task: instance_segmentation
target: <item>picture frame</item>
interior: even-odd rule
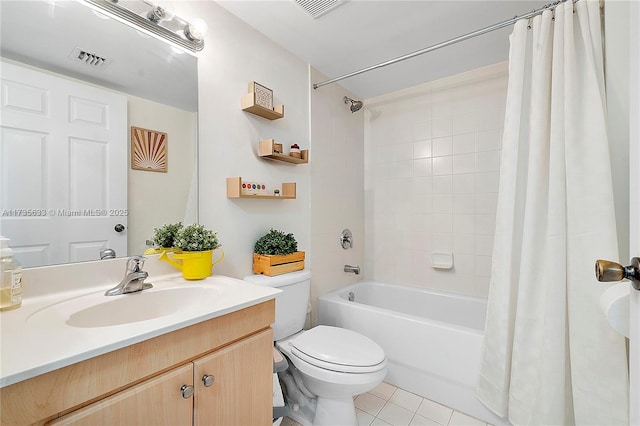
[[[132,126],[131,127],[131,169],[135,170],[168,173],[168,133]]]
[[[255,94],[255,104],[259,105],[270,110],[273,110],[273,91],[270,89],[254,81],[249,83],[249,92]]]

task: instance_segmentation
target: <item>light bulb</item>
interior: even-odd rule
[[[168,21],[173,19],[174,15],[173,6],[166,2],[159,2],[152,5],[152,9],[147,13],[147,18],[153,22]]]
[[[194,18],[185,26],[184,31],[185,36],[190,40],[195,41],[202,41],[208,30],[208,26],[205,21],[199,18]]]

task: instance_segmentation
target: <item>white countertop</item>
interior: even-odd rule
[[[153,283],[154,288],[145,290],[141,293],[115,296],[104,296],[104,292],[114,285],[103,285],[35,295],[31,297],[25,297],[20,308],[0,313],[0,387],[4,387],[72,364],[213,318],[217,317],[275,298],[280,291],[274,288],[252,284],[235,278],[217,275],[198,281],[185,281],[179,273],[161,276],[151,277],[145,281]],[[150,297],[154,293],[165,292],[169,289],[195,287],[193,294],[206,293],[206,297],[187,297],[194,300],[185,300],[184,309],[179,308],[167,315],[162,315],[155,318],[130,320],[122,324],[81,326],[73,325],[72,321],[61,319],[60,311],[66,309],[73,304],[85,303],[89,306],[115,301],[119,298],[130,298],[125,302],[132,304],[140,294]],[[102,316],[106,322],[111,322],[110,314]],[[141,310],[154,308],[141,303]],[[120,313],[116,310],[111,318],[117,318]],[[139,298],[142,302],[153,300]]]

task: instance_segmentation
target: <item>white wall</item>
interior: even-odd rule
[[[128,207],[129,211],[127,235],[129,255],[142,254],[147,247],[144,242],[153,238],[153,228],[168,223],[183,221],[190,223],[195,222],[195,216],[184,219],[196,161],[195,146],[197,127],[197,114],[141,98],[128,95],[128,137],[129,163],[131,156],[131,126],[139,127],[167,133],[168,145],[168,171],[164,173],[134,170],[128,164]]]
[[[296,165],[260,159],[257,155],[258,140],[273,138],[287,146],[296,143],[303,149],[310,149],[312,162],[315,150],[310,146],[309,127],[309,73],[307,64],[250,27],[213,2],[186,1],[175,3],[175,13],[186,18],[197,16],[209,24],[204,50],[198,54],[199,132],[199,222],[217,232],[226,255],[225,259],[214,268],[214,273],[242,277],[252,273],[252,255],[254,242],[272,227],[295,235],[300,250],[310,252],[310,165]],[[226,177],[238,177],[248,180],[261,180],[273,185],[288,182],[297,182],[297,200],[271,200],[227,199],[226,194]],[[285,104],[285,118],[273,121],[269,121],[242,111],[240,107],[240,97],[248,92],[248,83],[255,80],[274,91],[274,104]]]
[[[312,314],[311,318],[313,325],[317,323],[316,301],[318,296],[359,280],[362,276],[344,272],[344,264],[359,265],[364,271],[364,154],[364,110],[352,114],[343,100],[344,96],[357,98],[337,83],[311,91],[311,137],[313,145],[313,152],[311,158],[311,238],[313,273],[311,295]],[[345,227],[353,232],[353,248],[344,250],[339,243],[339,236]],[[311,68],[311,82],[323,81],[329,79],[313,68]]]
[[[365,221],[366,227],[365,276],[376,280],[483,297],[487,295],[494,233],[501,143],[507,84],[507,63],[502,63],[380,97],[367,100],[365,120]],[[454,268],[450,270],[437,270],[431,267],[431,255],[433,251],[454,253]]]
[[[344,146],[340,135],[358,131],[342,120],[340,100],[345,93],[335,84],[310,92],[310,83],[322,79],[303,62],[212,2],[176,2],[176,13],[184,17],[199,16],[209,24],[205,50],[199,54],[200,222],[218,231],[228,258],[216,267],[216,272],[240,277],[251,272],[251,251],[255,240],[272,226],[295,234],[314,274],[313,297],[357,279],[337,271],[345,263],[359,263],[366,277],[486,297],[491,253],[499,152],[507,80],[505,63],[365,101],[365,166],[365,262],[359,262],[359,253],[334,251],[333,239],[359,215],[356,189],[344,185],[355,181],[337,151],[344,149],[357,159],[356,146]],[[297,181],[299,198],[294,201],[227,200],[225,193],[225,179],[231,175],[274,182]],[[273,89],[276,103],[285,103],[285,119],[270,122],[239,111],[240,97],[253,79]],[[263,161],[256,156],[258,139],[272,137],[286,145],[294,142],[310,150],[310,165],[294,166]],[[438,272],[429,267],[429,254],[435,249],[453,251],[456,265],[454,271]],[[356,200],[340,217],[337,205]],[[624,196],[618,196],[619,210],[624,209]],[[608,34],[607,45],[620,42]],[[612,153],[617,159],[624,155],[624,150]],[[619,132],[626,132],[624,125],[615,124]],[[357,248],[362,241],[355,230]],[[629,32],[623,28],[618,38]],[[623,169],[618,180],[627,175]],[[624,211],[618,219],[624,223]],[[616,25],[616,17],[608,28]]]
[[[179,7],[188,6],[207,22],[210,30],[205,41],[205,48],[198,56],[199,88],[199,184],[200,222],[218,231],[226,254],[225,260],[214,268],[214,272],[239,277],[251,274],[253,243],[271,227],[294,233],[301,249],[307,252],[306,267],[312,270],[312,307],[319,295],[357,280],[361,277],[343,273],[344,264],[364,265],[364,161],[363,154],[364,112],[352,114],[342,100],[345,95],[354,97],[338,84],[311,91],[311,83],[326,78],[303,62],[269,40],[212,2],[187,2]],[[295,181],[297,186],[297,200],[268,200],[226,199],[225,179],[233,176],[276,183]],[[285,118],[274,121],[268,121],[240,111],[240,96],[247,92],[249,81],[256,81],[274,90],[274,102],[285,104]],[[310,150],[310,160],[308,165],[293,165],[256,158],[258,139],[274,138],[286,146],[295,143]],[[350,228],[354,234],[354,249],[344,250],[338,245],[338,237],[343,228]],[[185,9],[180,15],[189,16],[189,10]],[[314,308],[312,314],[314,324],[316,316]]]

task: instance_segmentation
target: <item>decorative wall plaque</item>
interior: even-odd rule
[[[140,170],[166,173],[168,169],[168,154],[167,150],[168,142],[168,137],[166,133],[137,127],[131,126],[131,168],[135,170]]]
[[[271,110],[273,110],[273,91],[270,89],[260,84],[252,81],[249,85],[249,91],[255,93],[256,104]]]

